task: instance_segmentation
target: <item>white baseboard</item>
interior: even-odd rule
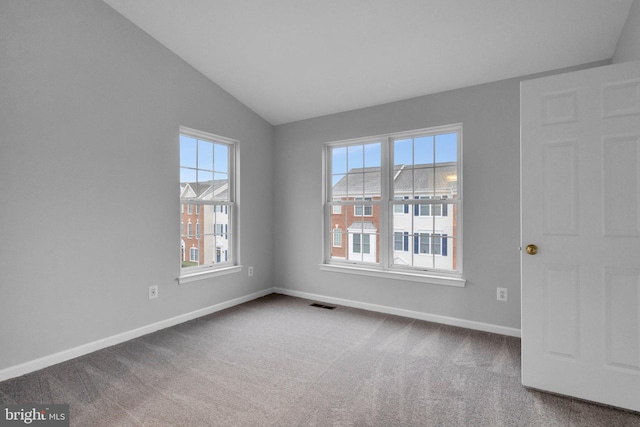
[[[201,309],[138,328],[63,351],[14,366],[0,370],[0,381],[2,381],[30,373],[110,346],[111,346],[169,327],[219,311],[274,293],[274,288],[270,288],[261,291],[220,303]]]
[[[313,300],[367,310],[377,312],[411,318],[460,327],[514,337],[521,337],[521,330],[514,328],[450,317],[420,312],[380,305],[327,296],[275,287],[273,292],[290,296]]]

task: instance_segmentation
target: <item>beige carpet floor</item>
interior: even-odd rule
[[[0,403],[70,403],[71,425],[80,426],[526,426],[640,426],[640,415],[526,389],[520,385],[520,339],[339,306],[333,310],[310,306],[311,301],[274,294],[254,301],[136,339],[23,376],[0,383]]]

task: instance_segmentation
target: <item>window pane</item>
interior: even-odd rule
[[[194,190],[196,191],[198,197],[202,198],[206,200],[211,200],[211,194],[213,178],[213,172],[207,171],[198,170],[197,175],[197,183]]]
[[[457,193],[457,163],[451,163],[447,166],[435,167],[435,172],[436,190],[435,194],[438,198],[442,198],[444,196],[454,198]]]
[[[372,197],[381,198],[381,175],[380,170],[376,172],[368,172],[364,174],[364,194],[371,198]]]
[[[360,261],[372,263],[379,263],[378,247],[379,229],[379,221],[375,215],[374,217],[359,217],[347,218],[349,224],[347,229],[349,242],[346,242],[348,246],[347,255],[347,259],[356,261]],[[365,205],[364,212],[366,213],[368,207],[372,207]]]
[[[370,239],[371,235],[369,234],[363,234],[362,237],[362,253],[365,254],[370,254],[371,252],[371,244]]]
[[[456,230],[451,217],[417,216],[393,216],[394,242],[393,265],[413,266],[419,268],[432,268],[450,270],[455,269],[453,253],[456,251],[454,234]],[[431,210],[438,205],[426,205]],[[401,246],[400,233],[404,234]],[[453,205],[448,205],[449,209],[453,209]]]
[[[414,186],[413,169],[411,168],[402,167],[402,168],[395,170],[393,176],[394,178],[391,184],[392,188],[392,194],[395,196],[406,196],[413,199],[414,190],[413,189]]]
[[[361,253],[361,233],[354,233],[356,234],[352,234],[353,238],[353,253]]]
[[[428,195],[430,196],[435,194],[435,168],[417,168],[413,170],[414,184],[414,195]]]
[[[393,145],[394,155],[394,165],[400,166],[401,165],[413,165],[413,154],[412,139],[395,140]]]
[[[183,268],[194,267],[199,266],[201,261],[200,252],[200,248],[201,242],[195,238],[189,239],[183,239],[182,243],[181,264]]]
[[[364,175],[361,171],[360,173],[351,173],[347,175],[347,196],[352,197],[358,197],[358,196],[362,197],[364,194]]]
[[[180,166],[186,167],[197,168],[196,156],[197,148],[196,139],[184,135],[180,135]]]
[[[332,170],[331,174],[345,174],[347,171],[347,147],[335,147],[337,148],[332,148],[331,152]]]
[[[375,167],[381,167],[381,143],[375,143],[373,144],[368,144],[364,146],[365,168]]]
[[[341,245],[332,245],[331,250],[331,258],[334,259],[342,260],[346,259],[348,239],[345,233],[345,231],[350,224],[347,224],[347,221],[350,216],[346,212],[351,209],[351,205],[337,212],[332,211],[330,218],[330,224],[332,236],[331,235],[332,243],[335,242],[333,234],[338,232],[340,229],[341,237]]]
[[[373,216],[374,210],[373,206],[370,204],[365,204],[363,205],[354,205],[353,207],[354,217],[361,217],[365,216],[368,217]],[[373,199],[370,197],[361,198],[363,197],[357,197],[353,200],[359,201],[358,200],[370,201]],[[362,219],[354,218],[360,220]],[[367,220],[370,221],[370,219]],[[377,224],[376,227],[377,229]]]
[[[196,182],[197,178],[196,175],[196,171],[197,170],[193,169],[180,168],[180,180],[181,184],[190,183]]]
[[[394,214],[403,214],[404,212],[404,205],[400,204],[397,204],[393,205],[393,210]],[[394,197],[394,200],[403,200],[403,197],[401,196],[398,196]]]
[[[229,210],[222,209],[228,206],[217,205],[214,210],[213,236],[211,236],[211,242],[214,246],[217,253],[221,254],[219,261],[217,255],[214,262],[225,262],[222,254],[231,250],[230,244],[231,240],[229,239],[230,221]]]
[[[229,150],[228,146],[221,144],[214,144],[214,170],[218,172],[229,173]]]
[[[430,216],[431,214],[431,206],[427,204],[423,204],[425,205],[418,205],[419,216]]]
[[[431,235],[431,253],[434,254],[440,255],[441,253],[441,243],[442,235],[437,233]]]
[[[198,169],[213,170],[213,143],[206,141],[198,140],[198,154],[197,152],[198,159],[198,163],[197,165]]]
[[[212,195],[212,199],[218,201],[230,201],[229,184],[229,178],[227,174],[219,173],[215,172],[213,180]]]
[[[333,195],[343,196],[346,195],[347,184],[346,175],[342,174],[333,174],[332,177],[332,183],[331,181],[333,191],[332,192]]]
[[[347,166],[350,172],[358,168],[363,168],[363,162],[364,158],[363,145],[354,145],[348,147],[348,153]]]
[[[394,232],[394,251],[402,251],[403,249],[403,233],[401,232]]]
[[[436,135],[436,163],[449,162],[457,162],[457,133],[452,133],[450,134]]]
[[[414,138],[414,165],[429,165],[433,164],[434,160],[434,136],[429,136],[427,137]]]
[[[200,265],[205,265],[212,264],[216,262],[216,252],[215,237],[211,235],[204,235],[201,239]]]
[[[332,240],[333,242],[333,247],[340,248],[342,247],[342,230],[339,228],[335,228],[332,230],[333,236]]]

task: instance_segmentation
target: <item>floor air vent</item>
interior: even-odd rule
[[[337,307],[333,306],[331,306],[317,303],[313,303],[309,305],[313,307],[325,308],[323,309],[333,310]]]

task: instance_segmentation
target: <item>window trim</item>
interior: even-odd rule
[[[228,226],[231,235],[225,234],[229,241],[227,256],[228,261],[200,266],[194,266],[187,269],[182,268],[180,261],[177,265],[178,269],[178,284],[183,284],[228,274],[241,272],[243,267],[240,263],[240,229],[238,206],[239,195],[238,176],[238,158],[239,142],[233,139],[189,128],[184,126],[180,126],[177,140],[179,148],[180,135],[229,146],[229,189],[229,200],[212,203],[205,202],[194,199],[186,200],[178,203],[185,204],[200,204],[214,206],[214,212],[218,205],[228,213]],[[178,242],[182,241],[182,236],[178,235]],[[178,168],[182,167],[178,161]]]
[[[323,153],[323,198],[324,208],[321,270],[414,281],[432,284],[463,287],[467,284],[463,274],[463,181],[463,129],[462,122],[450,125],[433,127],[345,140],[333,141],[325,143]],[[456,221],[456,249],[455,254],[456,270],[447,270],[397,265],[393,265],[394,247],[394,237],[393,218],[396,214],[394,206],[400,204],[409,206],[409,213],[413,214],[413,209],[418,203],[414,200],[392,200],[391,195],[394,171],[393,164],[393,141],[404,138],[443,134],[456,132],[458,136],[457,145],[457,198],[447,198],[447,205],[457,206]],[[381,142],[381,200],[375,200],[369,203],[372,207],[378,204],[380,211],[380,249],[378,247],[380,263],[373,264],[351,260],[331,259],[331,213],[336,203],[331,197],[331,148],[339,146],[346,146],[354,144],[366,144]],[[357,205],[355,201],[337,202],[342,206]],[[450,249],[449,256],[455,256]],[[432,199],[431,205],[438,199]]]

